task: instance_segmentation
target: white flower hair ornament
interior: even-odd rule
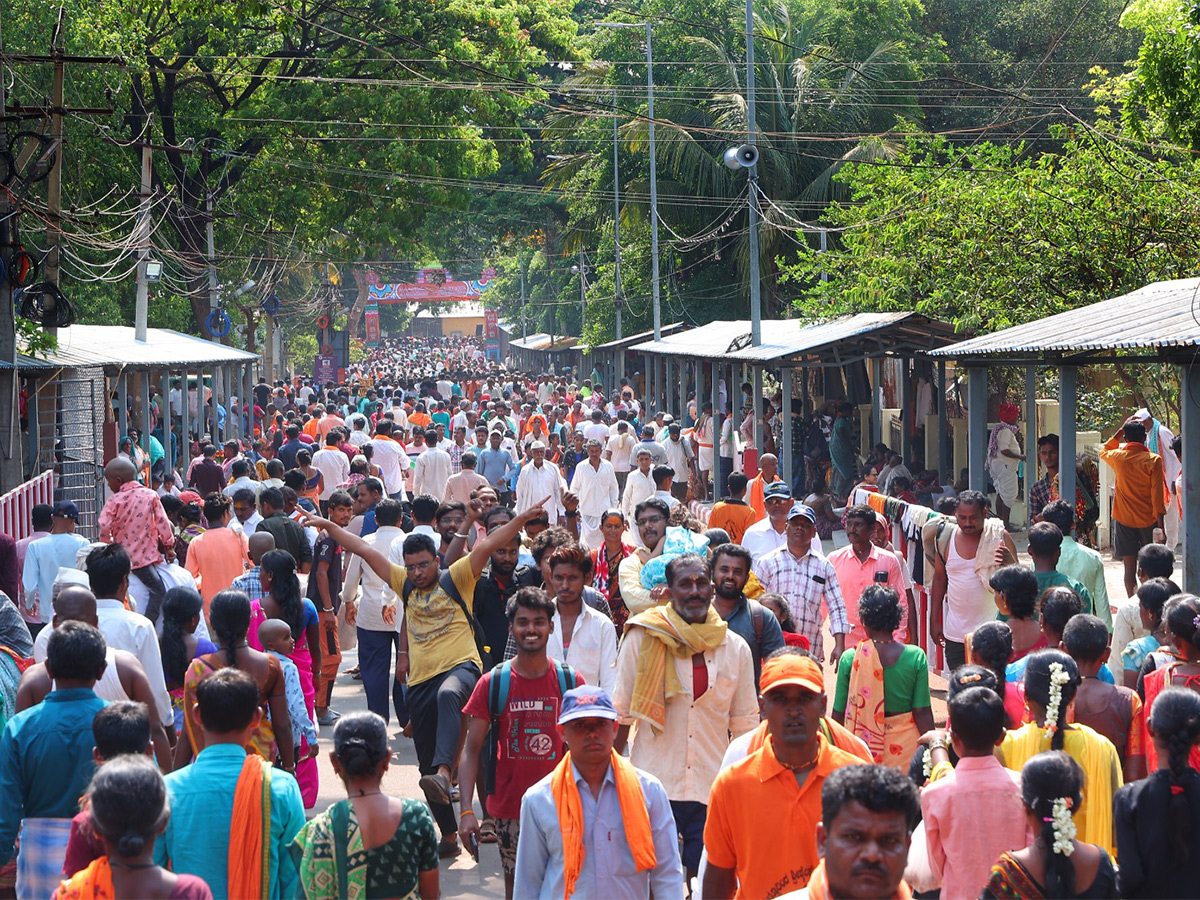
[[[1062,664],[1054,661],[1049,667],[1050,673],[1050,681],[1049,696],[1046,710],[1045,727],[1045,733],[1047,737],[1052,737],[1059,727],[1063,686],[1071,682],[1071,677]]]
[[[1074,852],[1074,840],[1076,836],[1076,828],[1071,811],[1073,804],[1072,798],[1056,798],[1052,804],[1052,816],[1043,818],[1045,822],[1052,823],[1054,841],[1052,847],[1054,853],[1069,857]]]

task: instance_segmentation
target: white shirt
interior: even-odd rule
[[[624,434],[615,433],[607,439],[606,448],[611,454],[610,461],[613,465],[616,472],[620,473],[629,471],[632,463],[632,449],[635,443],[634,439],[627,430]]]
[[[669,509],[672,509],[681,502],[668,491],[660,490],[655,490],[653,497],[662,500],[667,503]]]
[[[404,470],[408,468],[410,463],[402,445],[395,441],[384,438],[376,438],[372,443],[374,449],[373,462],[380,468],[384,484],[385,494],[391,496],[402,492],[404,485]]]
[[[342,593],[342,602],[348,602],[357,594],[360,584],[363,590],[357,611],[357,626],[366,630],[387,632],[399,630],[402,617],[397,615],[394,625],[388,625],[382,618],[383,605],[396,605],[397,598],[388,585],[368,566],[364,564],[361,557],[351,554],[346,573]],[[373,534],[362,539],[387,557],[394,543],[402,545],[405,535],[398,526],[382,526]]]
[[[787,544],[787,533],[786,524],[783,532],[776,532],[768,516],[750,526],[744,534],[741,543],[751,554],[754,560]],[[819,542],[819,538],[814,535],[814,543]]]
[[[249,478],[249,476],[242,476],[237,478],[224,488],[222,490],[223,494],[231,499],[233,498],[236,492],[244,488],[253,491],[256,497],[262,489],[262,484]]]
[[[175,721],[170,697],[166,687],[159,646],[155,628],[148,618],[138,613],[126,610],[121,602],[114,599],[97,599],[96,604],[99,629],[109,647],[131,653],[142,664],[157,704],[160,722],[169,723]],[[36,662],[45,662],[46,650],[53,628],[42,628],[34,642],[34,658]]]
[[[698,700],[693,698],[693,662],[690,656],[668,658],[668,665],[674,665],[684,692],[667,700],[664,730],[660,733],[630,716],[630,706],[640,650],[647,631],[637,627],[627,630],[620,647],[612,699],[621,724],[634,726],[631,738],[630,763],[661,779],[671,800],[706,803],[731,735],[736,737],[758,726],[759,710],[750,648],[742,638],[730,630],[718,648],[703,653],[708,675],[708,688]]]
[[[609,427],[601,422],[593,422],[583,426],[582,430],[586,441],[595,440],[600,442],[602,447],[606,444],[609,437]]]
[[[569,649],[564,648],[561,616],[557,610],[553,617],[553,629],[547,642],[547,653],[550,657],[567,663],[574,668],[586,684],[601,687],[611,695],[615,685],[617,652],[616,632],[612,621],[585,602],[581,602],[582,610],[573,627]]]
[[[617,506],[619,502],[619,489],[611,462],[601,459],[598,468],[594,468],[588,459],[577,464],[571,484],[571,490],[580,497],[579,511],[581,515],[599,517],[606,510]]]
[[[436,446],[425,450],[417,459],[414,470],[414,494],[430,494],[440,501],[444,500],[447,480],[453,475],[451,458],[446,451]]]
[[[652,477],[647,473],[642,473],[640,469],[633,469],[627,478],[621,505],[632,530],[636,536],[633,519],[636,505],[655,494],[655,487]]]
[[[264,518],[255,510],[247,519],[244,523],[238,520],[236,516],[231,517],[227,527],[236,532],[248,536],[255,533],[257,526]]]
[[[540,467],[529,460],[522,468],[516,484],[516,511],[519,515],[549,495],[550,499],[543,508],[548,512],[550,525],[556,525],[562,512],[562,494],[566,486],[558,467],[544,462]]]
[[[353,429],[349,435],[348,442],[355,447],[361,447],[371,440],[370,435],[364,430]]]
[[[673,441],[668,437],[662,444],[666,453],[666,464],[673,468],[678,480],[686,480],[688,469],[688,462],[694,455],[683,436],[679,441]]]

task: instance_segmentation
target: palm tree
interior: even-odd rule
[[[898,44],[882,43],[862,61],[846,62],[820,37],[820,23],[794,19],[786,0],[769,0],[755,15],[756,142],[761,155],[757,170],[762,218],[759,231],[760,267],[766,315],[781,313],[784,299],[778,283],[778,258],[787,254],[805,223],[815,223],[824,207],[839,196],[839,186],[832,177],[847,162],[869,162],[890,157],[896,149],[885,133],[897,119],[896,111],[877,102],[904,63]],[[726,148],[745,142],[748,135],[744,51],[736,42],[693,36],[684,39],[695,52],[696,73],[686,88],[668,89],[655,98],[660,195],[690,195],[711,201],[704,205],[659,207],[666,242],[674,235],[705,238],[673,244],[684,257],[698,251],[733,263],[741,296],[748,296],[747,184],[745,174],[728,170],[721,161]],[[564,83],[564,90],[584,90],[597,96],[616,75],[610,66],[594,66]],[[579,175],[593,154],[566,154],[547,170],[547,179],[560,185]],[[648,121],[642,116],[627,119],[621,132],[630,150],[648,152]],[[621,187],[635,217],[644,213],[648,186],[640,175]],[[562,116],[548,121],[547,135],[561,135],[567,123]]]

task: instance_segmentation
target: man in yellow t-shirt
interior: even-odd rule
[[[444,858],[459,854],[458,825],[451,804],[451,771],[459,750],[462,724],[461,711],[480,677],[484,664],[475,640],[474,589],[493,552],[510,544],[520,533],[526,522],[541,514],[548,497],[504,524],[496,527],[467,554],[466,539],[485,510],[482,501],[472,500],[462,532],[456,533],[446,553],[444,569],[433,540],[426,534],[409,534],[402,543],[404,565],[396,565],[374,547],[327,519],[309,515],[303,524],[323,529],[349,553],[355,554],[390,586],[396,597],[383,611],[384,621],[395,622],[397,599],[405,608],[398,624],[400,646],[395,675],[396,681],[408,683],[407,699],[421,778],[420,783],[442,834],[439,853]]]

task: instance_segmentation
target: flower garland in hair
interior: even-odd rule
[[[1043,821],[1052,823],[1054,838],[1052,849],[1054,853],[1069,857],[1074,852],[1074,841],[1076,834],[1076,827],[1071,812],[1073,802],[1071,798],[1064,797],[1055,799],[1052,804],[1052,813],[1051,817],[1045,817]]]
[[[1054,661],[1049,667],[1050,671],[1050,683],[1049,696],[1046,710],[1045,733],[1050,738],[1058,730],[1063,686],[1070,682],[1071,677],[1062,664]]]
[[[924,750],[922,762],[923,774],[926,781],[930,779],[932,772],[932,756],[930,748]]]

